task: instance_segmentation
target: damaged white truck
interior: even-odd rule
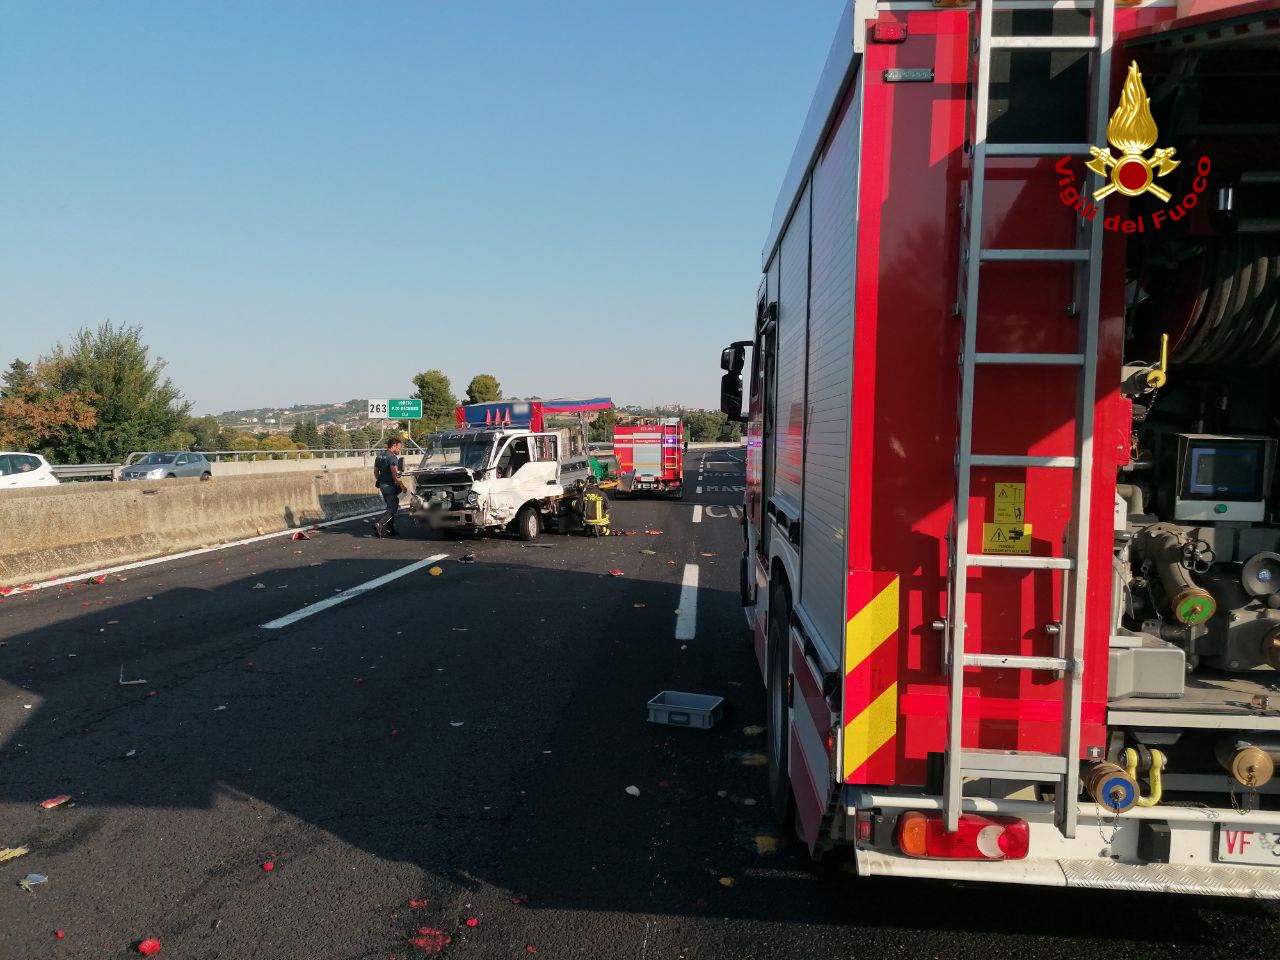
[[[420,463],[405,474],[410,486],[410,517],[436,532],[481,533],[507,530],[528,542],[545,530],[567,532],[577,529],[600,535],[608,532],[607,502],[594,486],[595,478],[582,424],[551,430],[543,429],[543,402],[500,402],[459,408],[460,429],[432,434],[426,441]],[[562,405],[598,401],[554,401]]]

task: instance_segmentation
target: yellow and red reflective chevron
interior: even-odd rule
[[[898,665],[899,579],[892,573],[855,571],[849,575],[849,616],[846,628],[844,667],[842,762],[841,770],[843,781],[849,783],[893,783],[895,774],[898,718]]]

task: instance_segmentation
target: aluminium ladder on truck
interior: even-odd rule
[[[1089,526],[1104,216],[1100,214],[1082,223],[1083,246],[1059,249],[989,249],[982,246],[984,184],[987,158],[1088,155],[1092,144],[988,143],[992,50],[1088,50],[1091,56],[1088,131],[1093,143],[1105,143],[1114,19],[1114,0],[1093,0],[1090,36],[997,36],[993,34],[993,0],[978,0],[975,14],[971,167],[962,252],[959,310],[963,324],[954,517],[949,553],[949,613],[944,625],[946,658],[949,671],[948,728],[943,799],[945,826],[950,832],[958,828],[965,778],[987,778],[1055,784],[1055,824],[1066,837],[1075,836],[1077,809]],[[979,364],[1071,366],[1077,369],[1077,412],[1073,457],[973,454],[974,377]],[[1061,262],[1074,264],[1080,346],[1076,354],[977,352],[981,267],[988,262]],[[1063,557],[972,553],[970,546],[970,494],[973,469],[981,467],[1065,468],[1074,472],[1071,533]],[[965,619],[969,572],[982,566],[1062,571],[1063,618],[1057,633],[1057,656],[1049,657],[972,654],[965,650]],[[1063,678],[1061,752],[991,751],[963,747],[965,668],[1057,671]]]

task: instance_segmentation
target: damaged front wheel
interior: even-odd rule
[[[541,525],[540,518],[535,507],[531,505],[527,505],[519,511],[514,522],[514,531],[519,539],[526,542],[535,540],[539,536]]]

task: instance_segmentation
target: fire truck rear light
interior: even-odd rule
[[[961,815],[956,833],[947,833],[941,813],[910,811],[900,817],[897,828],[897,844],[902,853],[915,858],[990,861],[1025,859],[1029,848],[1029,827],[1025,820],[1007,817],[988,817],[971,814]]]
[[[893,22],[878,22],[873,25],[872,34],[872,41],[880,43],[903,43],[907,37],[907,28],[905,24]]]

